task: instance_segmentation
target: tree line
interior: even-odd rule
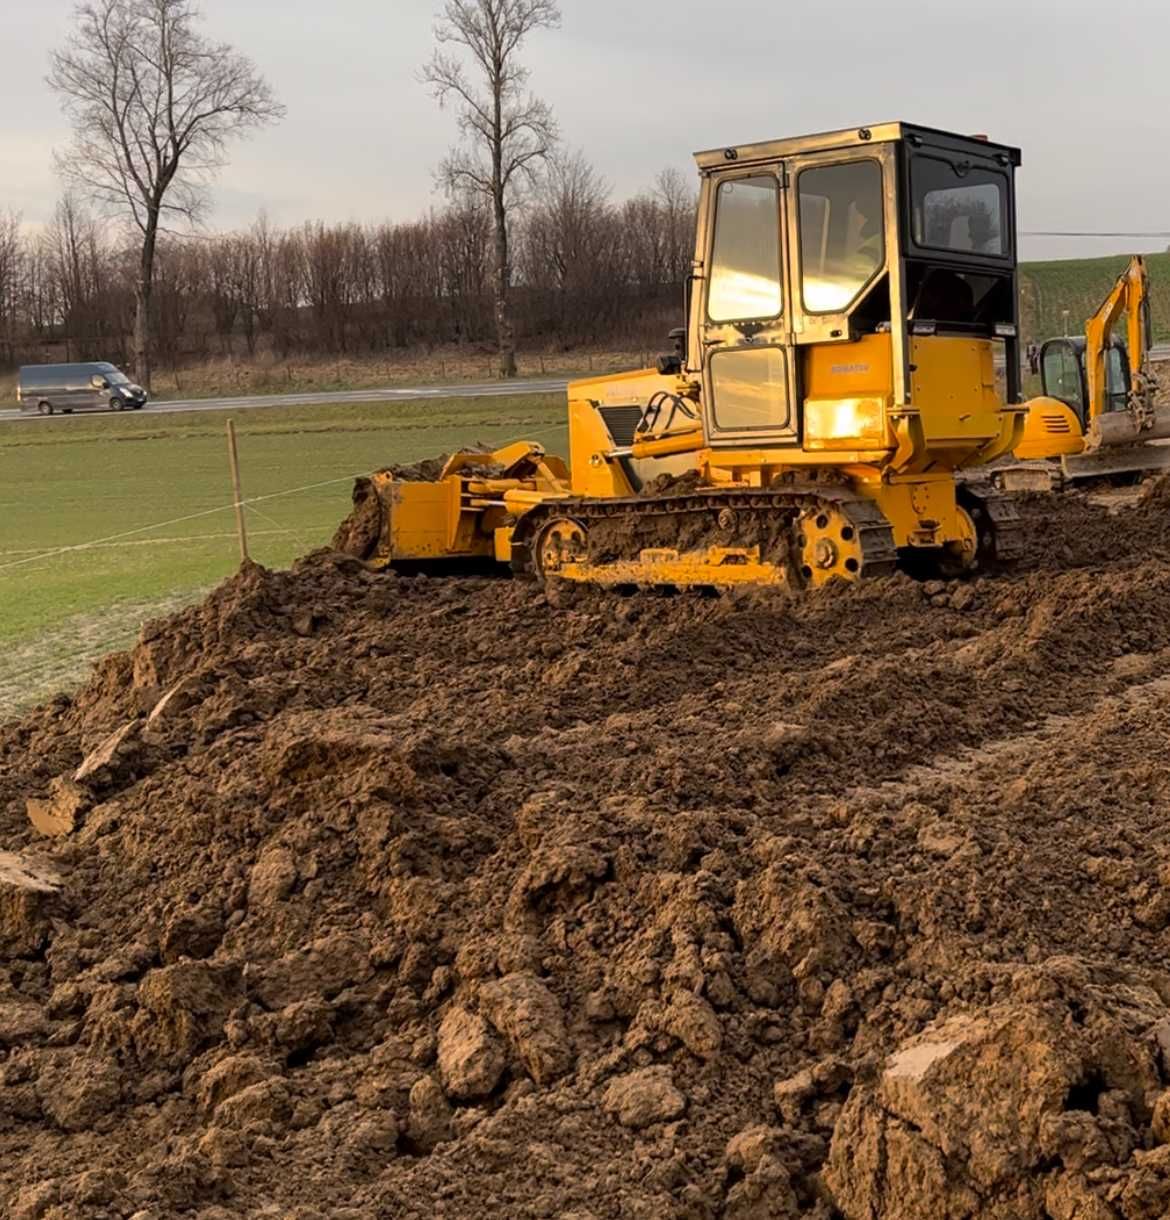
[[[214,356],[372,354],[419,346],[497,343],[494,226],[488,201],[469,195],[415,221],[368,224],[311,222],[280,229],[261,217],[245,231],[197,236],[160,235],[156,251],[149,319],[157,363],[173,365]],[[692,253],[695,198],[677,171],[661,172],[652,187],[628,200],[613,202],[602,179],[580,155],[554,162],[512,228],[512,324],[521,343],[546,349],[603,343],[653,345],[681,318],[681,293]],[[141,244],[133,236],[99,219],[74,196],[65,196],[45,230],[32,234],[15,215],[0,215],[0,362],[7,366],[47,360],[107,359],[133,364]]]

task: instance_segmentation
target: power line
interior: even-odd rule
[[[1019,235],[1027,237],[1088,238],[1127,238],[1170,239],[1170,231],[1125,232],[1121,231],[1035,231],[1021,230]]]

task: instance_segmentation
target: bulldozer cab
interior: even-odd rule
[[[1086,339],[1079,337],[1050,339],[1043,344],[1040,355],[1042,393],[1066,404],[1076,413],[1083,428],[1089,425],[1087,373],[1086,368]],[[1122,340],[1112,339],[1106,351],[1106,411],[1123,411],[1127,408],[1131,385],[1131,373],[1127,350]]]
[[[872,404],[880,400],[912,410],[915,371],[911,337],[941,334],[994,339],[1004,344],[1009,403],[1020,398],[1013,174],[1021,158],[1014,148],[907,124],[887,125],[696,153],[702,180],[688,331],[687,371],[701,378],[705,433],[711,446],[842,448],[867,435],[872,443],[885,424]]]

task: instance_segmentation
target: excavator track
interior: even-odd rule
[[[727,587],[739,584],[817,586],[834,579],[857,580],[892,574],[898,561],[890,524],[874,503],[841,487],[802,488],[704,490],[660,497],[584,498],[551,501],[534,508],[521,519],[512,538],[512,570],[540,579],[555,577],[595,584]]]

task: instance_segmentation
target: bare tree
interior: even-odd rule
[[[424,78],[441,104],[455,102],[463,142],[451,151],[440,168],[440,178],[452,195],[476,194],[489,200],[494,228],[493,291],[500,375],[512,378],[516,373],[514,332],[509,304],[511,269],[509,245],[509,215],[521,186],[546,159],[557,138],[555,122],[548,105],[525,90],[528,72],[516,59],[521,45],[531,31],[558,26],[561,17],[556,0],[446,0],[434,34],[440,46],[462,47],[473,63],[470,72],[460,58],[437,49],[424,70]]]
[[[142,238],[135,302],[134,354],[136,374],[149,387],[151,351],[151,303],[158,235],[164,218],[171,216],[193,223],[205,203],[208,180],[223,163],[226,146],[233,137],[283,116],[283,109],[251,62],[227,45],[211,41],[195,28],[199,15],[192,0],[91,0],[75,9],[76,28],[63,49],[53,54],[48,82],[58,94],[74,128],[73,147],[58,160],[63,175],[96,200],[115,209],[134,223]]]
[[[0,358],[12,363],[16,334],[16,322],[20,308],[25,268],[25,244],[22,238],[20,216],[14,213],[0,215]]]

